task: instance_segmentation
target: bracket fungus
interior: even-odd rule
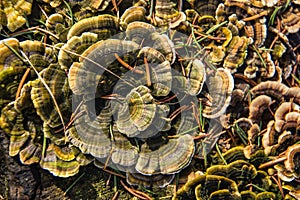
[[[195,199],[199,200],[208,198],[211,199],[218,199],[222,197],[226,197],[226,199],[241,199],[240,195],[238,191],[238,187],[234,181],[224,177],[215,175],[201,175],[188,182],[179,190],[177,192],[173,199],[174,200],[187,199],[185,200],[191,199]]]
[[[40,164],[42,168],[49,170],[53,175],[61,177],[68,177],[77,174],[81,165],[85,165],[89,164],[89,160],[83,156],[84,159],[80,158],[80,155],[82,158],[82,153],[79,151],[71,147],[65,146],[67,147],[59,147],[54,144],[50,144],[47,149],[45,155],[46,155],[43,159]]]
[[[179,3],[169,0],[156,0],[154,10],[154,12],[149,15],[150,20],[154,25],[159,26],[169,26],[173,28],[177,27],[182,21],[185,21],[186,17],[184,13],[177,9],[179,8],[177,7]],[[151,16],[153,14],[154,14],[154,18],[152,20]]]
[[[208,0],[201,2],[193,0],[191,2],[190,0],[191,6],[192,8],[199,13],[200,17],[201,16],[207,15],[214,16],[214,12],[219,4],[221,2],[218,0]]]
[[[245,27],[245,31],[247,36],[252,38],[253,40],[253,44],[258,47],[262,46],[264,44],[265,40],[267,37],[267,31],[266,18],[263,17],[253,21],[254,22],[246,22]]]
[[[300,95],[299,82],[299,1],[257,0],[203,0],[199,1],[149,0],[122,1],[102,0],[56,0],[52,1],[46,0],[2,0],[0,4],[0,38],[7,38],[0,41],[0,127],[10,138],[8,155],[17,156],[22,164],[37,164],[57,177],[68,177],[77,174],[81,166],[91,163],[111,173],[115,170],[132,186],[149,188],[164,187],[179,179],[184,186],[175,193],[174,199],[288,199],[298,198],[299,164]],[[202,171],[194,179],[186,175],[191,172]],[[39,11],[31,13],[31,7]],[[267,165],[268,171],[262,171]]]
[[[256,86],[252,88],[250,92],[255,96],[262,95],[267,95],[275,98],[280,101],[282,100],[282,99],[287,93],[289,89],[287,86],[279,82],[273,81],[264,81],[266,82],[262,82]]]
[[[286,161],[284,161],[285,168],[289,171],[293,173],[293,175],[295,178],[299,178],[300,177],[299,164],[300,145],[295,144],[287,148],[286,155],[287,158]]]
[[[212,98],[211,106],[208,106],[204,108],[203,112],[203,116],[207,117],[208,118],[216,118],[220,116],[224,113],[228,106],[231,100],[231,94],[233,90],[234,86],[234,81],[232,76],[229,71],[229,70],[221,68],[218,68],[217,71],[214,76],[208,77],[208,89],[209,91],[213,91],[214,92],[210,94]]]
[[[85,32],[80,36],[74,36],[69,39],[61,48],[58,55],[58,61],[61,66],[63,70],[68,70],[72,64],[74,62],[78,61],[78,56],[76,56],[68,52],[74,52],[80,55],[85,50],[90,46],[98,41],[98,35],[94,33],[89,32]]]
[[[297,128],[297,117],[300,116],[296,113],[299,113],[300,109],[299,105],[289,102],[283,102],[277,109],[274,116],[275,120],[275,129],[277,132],[281,132],[281,131],[286,129],[288,125],[288,123],[293,123],[295,128]],[[293,112],[294,111],[296,112]]]
[[[203,85],[206,80],[206,73],[204,63],[197,59],[193,60],[195,61],[190,62],[188,66],[185,69],[187,76],[187,89],[191,95],[198,95],[202,90]]]
[[[144,7],[140,6],[134,6],[125,10],[123,14],[120,19],[120,25],[125,29],[127,29],[129,24],[133,22],[133,23],[135,22],[142,21],[146,21],[146,9]]]
[[[98,158],[104,158],[108,156],[111,150],[111,142],[109,136],[109,128],[111,120],[111,111],[104,107],[98,116],[93,116],[92,113],[89,113],[86,106],[82,106],[82,110],[86,113],[83,114],[74,121],[74,126],[73,126],[67,130],[67,134],[69,141],[79,148],[83,153],[88,153]]]
[[[67,40],[71,39],[74,36],[79,36],[85,32],[87,32],[96,33],[98,36],[98,40],[107,39],[116,34],[119,27],[118,20],[116,17],[108,14],[102,14],[104,15],[100,15],[93,17],[83,19],[73,25],[68,32],[67,36]]]
[[[120,132],[118,130],[115,124],[113,126],[113,138],[114,142],[113,144],[111,158],[112,162],[117,165],[117,168],[120,168],[125,171],[129,172],[128,174],[132,172],[130,168],[136,164],[139,154],[139,150],[136,146],[132,145],[129,139]],[[131,179],[132,180],[135,178]]]
[[[12,102],[2,109],[0,121],[1,121],[1,127],[9,134],[11,134],[10,153],[13,156],[19,155],[21,162],[25,164],[39,163],[42,168],[47,169],[51,172],[56,175],[65,177],[73,175],[78,172],[79,166],[88,164],[91,161],[86,161],[82,158],[80,159],[80,163],[74,159],[82,154],[75,147],[71,147],[77,152],[71,159],[65,157],[64,153],[58,153],[65,150],[63,145],[70,145],[66,142],[64,134],[60,134],[56,130],[61,128],[62,124],[70,117],[70,104],[65,103],[70,100],[68,96],[70,93],[65,73],[58,67],[60,66],[53,64],[41,71],[39,75],[44,82],[38,79],[30,81],[24,85],[20,95],[16,100]],[[49,144],[44,143],[49,149],[45,152],[42,151],[43,138],[48,138],[53,142]],[[64,112],[64,117],[60,119],[59,112]],[[55,97],[57,108],[54,103],[52,97]],[[55,130],[57,132],[53,135],[49,134]],[[44,84],[46,84],[48,89],[45,88]],[[53,96],[51,97],[49,91],[50,91]]]
[[[160,174],[156,175],[148,176],[143,175],[137,172],[135,173],[128,173],[126,174],[126,178],[127,182],[131,185],[136,185],[136,186],[140,185],[144,185],[144,186],[149,188],[152,187],[160,187],[162,188],[170,184],[173,180],[175,175],[174,174],[170,175],[164,175]]]
[[[151,34],[155,32],[155,27],[152,25],[148,23],[139,21],[135,21],[129,24],[128,25],[126,29],[126,37],[128,37],[128,39],[138,44],[142,44],[146,46],[147,46],[147,44],[151,42]]]
[[[33,69],[28,68],[28,64],[23,58],[18,56],[23,52],[27,56],[29,60],[35,67],[37,71],[40,71],[48,66],[52,62],[56,60],[55,56],[53,56],[51,49],[43,46],[43,44],[39,41],[33,41],[27,40],[20,42],[16,39],[11,38],[0,41],[0,52],[1,56],[0,61],[0,85],[1,89],[0,94],[0,108],[7,104],[8,102],[12,101],[17,98],[20,92],[19,84],[23,84],[27,81],[35,79],[37,76]]]
[[[23,15],[27,15],[31,14],[31,10],[33,1],[31,0],[22,0],[14,1],[2,0],[0,4],[0,13],[3,13],[3,18],[5,18],[5,24],[10,31],[13,32],[24,25],[26,22],[26,17]],[[1,32],[1,27],[0,30]]]
[[[299,10],[295,9],[292,9],[292,10],[286,13],[285,14],[282,20],[282,23],[286,30],[290,33],[296,33],[298,32],[300,28],[300,24],[299,19],[300,21],[300,15]]]
[[[74,1],[70,0],[69,3],[72,7],[79,6],[77,5],[81,6],[81,9],[85,8],[88,9],[92,9],[93,11],[100,10],[98,11],[103,11],[108,7],[111,2],[111,0],[90,0]]]
[[[228,53],[224,60],[224,67],[229,69],[232,72],[236,72],[236,69],[242,65],[246,56],[247,56],[247,52],[246,50],[248,46],[248,45],[252,43],[251,39],[248,38],[244,36],[241,37],[237,36],[233,36],[232,40],[231,41],[227,47],[226,50]]]
[[[299,167],[298,169],[299,163],[299,144],[295,144],[290,146],[289,146],[285,152],[284,157],[283,156],[284,163],[282,164],[277,164],[273,167],[277,170],[279,178],[284,181],[289,182],[291,182],[295,180],[298,180],[300,176]]]
[[[70,116],[70,109],[71,105],[70,98],[70,90],[68,84],[67,77],[63,70],[60,69],[58,65],[52,65],[42,71],[41,71],[40,75],[46,83],[48,87],[51,91],[52,95],[49,94],[49,92],[42,81],[39,80],[39,79],[32,82],[31,97],[32,101],[37,113],[46,124],[53,128],[58,126],[67,121]],[[57,109],[64,110],[64,118],[62,123],[60,120],[59,115]],[[54,96],[58,109],[52,99]]]
[[[96,89],[99,82],[103,81],[102,85],[108,84],[103,80],[106,73],[110,69],[109,65],[113,65],[116,59],[115,53],[129,60],[130,58],[133,59],[134,53],[138,49],[139,45],[133,42],[129,41],[125,41],[114,39],[107,39],[109,40],[100,41],[94,44],[84,51],[82,55],[79,59],[80,63],[74,62],[70,69],[69,74],[69,82],[71,90],[77,95],[87,94],[85,95],[94,94]],[[111,71],[116,75],[122,73],[122,67],[125,74],[126,70],[123,67],[118,66]]]
[[[176,173],[189,164],[191,160],[191,156],[193,155],[194,151],[194,143],[193,138],[189,135],[183,135],[178,138],[174,139],[170,139],[167,144],[163,145],[157,150],[151,151],[147,145],[141,147],[141,152],[137,161],[136,170],[141,173],[145,175],[157,174],[161,173],[162,174],[172,174]]]
[[[21,112],[15,109],[14,106],[14,102],[11,102],[3,108],[1,113],[0,122],[1,128],[5,131],[11,136],[10,138],[11,142],[9,148],[9,153],[12,157],[13,156],[17,155],[20,151],[22,147],[25,143],[30,137],[30,133],[31,134],[35,135],[35,129],[31,130],[26,130],[24,126],[23,120],[24,118]],[[31,128],[33,127],[27,126]]]
[[[195,148],[193,136],[186,134],[179,135],[168,139],[164,134],[172,134],[171,130],[176,130],[178,134],[192,128],[194,124],[186,121],[194,121],[193,117],[182,113],[176,120],[176,126],[172,124],[171,113],[175,108],[159,99],[170,98],[171,92],[175,92],[181,95],[193,95],[180,102],[190,104],[189,99],[201,92],[205,79],[206,74],[204,64],[199,60],[192,61],[190,66],[186,67],[187,78],[175,70],[171,66],[176,60],[174,45],[167,35],[156,32],[152,26],[144,22],[135,22],[128,23],[126,30],[127,39],[123,40],[115,39],[107,39],[97,42],[82,52],[77,62],[73,61],[68,74],[70,87],[73,93],[86,101],[79,109],[80,116],[75,119],[73,124],[67,131],[67,136],[70,142],[84,152],[92,155],[100,162],[104,161],[110,166],[126,172],[128,182],[134,184],[139,183],[146,186],[150,185],[165,186],[174,178],[173,174],[177,173],[190,164]],[[174,88],[173,79],[174,73],[181,77],[185,83],[189,81],[190,86],[184,85]],[[87,102],[101,102],[107,105],[102,108],[98,106],[94,109],[88,106]],[[135,67],[128,66],[125,62],[130,64],[135,62]],[[140,27],[141,33],[131,27]],[[152,181],[146,182],[144,176],[148,177]],[[111,87],[108,87],[106,80],[111,82]],[[145,36],[149,38],[146,40],[139,40]],[[108,97],[111,92],[114,96]]]
[[[272,101],[271,97],[264,95],[260,95],[251,101],[251,103],[249,107],[249,119],[256,123],[260,120],[265,110],[267,110],[267,109],[272,102]]]
[[[150,93],[150,89],[144,86],[139,86],[133,89],[126,97],[123,105],[119,109],[118,113],[116,116],[116,124],[119,131],[129,137],[148,138],[154,136],[153,134],[156,134],[161,131],[166,131],[163,127],[170,127],[165,125],[168,123],[167,115],[169,114],[169,107],[166,105],[156,105],[153,98]]]
[[[62,14],[58,13],[54,13],[47,18],[46,22],[46,26],[47,30],[51,32],[53,34],[49,37],[52,41],[56,42],[60,41],[65,42],[67,39],[67,35],[70,28],[70,21],[63,16]]]

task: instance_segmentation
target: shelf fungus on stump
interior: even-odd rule
[[[146,21],[146,9],[144,7],[140,6],[134,6],[125,10],[123,14],[120,18],[120,25],[125,29],[127,29],[129,24],[132,23],[137,22],[141,22]]]
[[[16,94],[22,79],[25,84],[27,81],[35,79],[37,76],[33,69],[30,69],[27,63],[21,58],[17,54],[21,55],[21,50],[27,56],[30,61],[38,71],[40,71],[48,66],[52,62],[53,62],[57,59],[53,55],[51,49],[46,47],[39,41],[33,41],[27,40],[20,42],[16,39],[11,38],[0,41],[0,89],[0,108],[4,107],[8,103],[17,98]]]
[[[222,176],[214,175],[199,175],[199,176],[190,181],[187,182],[182,188],[177,191],[176,195],[174,195],[173,200],[181,200],[195,199],[199,200],[208,198],[211,199],[218,199],[220,198],[236,200],[241,199],[241,196],[238,190],[238,186],[237,185],[234,181],[229,179]]]
[[[100,158],[106,158],[110,153],[112,144],[110,138],[109,134],[109,130],[110,124],[112,120],[112,116],[111,112],[109,108],[103,108],[100,113],[96,117],[94,114],[89,112],[87,106],[82,106],[79,112],[85,112],[74,121],[74,126],[67,130],[67,134],[69,141],[79,148],[82,152],[90,154],[95,157]]]
[[[98,35],[94,33],[89,32],[85,32],[81,34],[83,35],[78,36],[74,36],[69,39],[61,48],[59,51],[58,57],[58,61],[61,66],[62,69],[67,70],[69,69],[73,62],[78,62],[78,56],[71,53],[69,52],[74,52],[79,55],[83,53],[87,48],[98,41]]]
[[[211,97],[211,104],[210,106],[206,106],[203,111],[203,116],[209,118],[216,118],[222,115],[226,110],[230,103],[231,99],[231,94],[233,90],[234,86],[234,81],[232,76],[229,71],[229,70],[222,68],[218,68],[214,76],[211,76],[207,78],[207,83],[209,94]]]
[[[1,128],[7,132],[10,136],[10,153],[12,157],[18,155],[23,164],[28,164],[39,163],[41,167],[48,170],[55,175],[64,177],[73,175],[78,172],[79,166],[88,164],[91,161],[79,151],[75,146],[71,147],[69,142],[67,142],[63,129],[63,124],[69,120],[71,113],[70,93],[66,75],[59,65],[54,64],[42,70],[39,74],[42,78],[30,81],[23,85],[20,96],[2,109],[0,120]],[[69,158],[68,152],[70,147],[76,153]],[[48,149],[45,151],[41,150],[44,145]],[[59,113],[64,113],[61,117]],[[47,88],[43,85],[46,84]]]
[[[119,27],[118,21],[117,17],[107,14],[102,14],[104,15],[100,15],[93,17],[83,19],[73,25],[68,32],[67,36],[67,40],[71,39],[74,36],[79,36],[83,34],[85,32],[89,32],[94,33],[98,35],[98,40],[108,39],[109,38],[115,34],[116,34]]]
[[[224,62],[224,67],[228,69],[233,73],[237,71],[237,68],[241,66],[244,62],[245,57],[246,59],[247,53],[247,49],[248,45],[252,43],[252,42],[251,38],[248,38],[244,36],[241,37],[237,36],[233,36],[229,44],[226,49],[226,52],[228,52],[228,55],[225,57]]]
[[[93,161],[100,168],[110,167],[126,175],[126,180],[130,185],[149,187],[164,187],[171,183],[178,173],[201,167],[203,157],[206,171],[190,180],[176,194],[174,199],[277,199],[282,192],[290,191],[284,198],[299,198],[299,169],[300,89],[297,80],[299,73],[297,66],[300,21],[299,0],[290,1],[266,0],[193,0],[187,1],[155,0],[117,1],[105,0],[37,0],[0,0],[0,35],[9,39],[0,40],[0,127],[10,136],[9,156],[18,156],[22,164],[37,164],[56,176],[67,177],[77,174],[80,167]],[[270,177],[266,172],[256,169],[264,163],[271,161],[272,156],[277,156],[276,164],[269,168]],[[283,181],[281,186],[274,184],[273,174]],[[212,151],[216,143],[220,145],[223,154]],[[40,22],[44,24],[44,28],[31,26]],[[233,133],[229,138],[222,130]],[[31,14],[31,6],[39,11]],[[52,49],[47,47],[49,42],[53,44]],[[218,141],[219,134],[223,139]],[[221,127],[219,117],[223,123]]]
[[[31,0],[22,0],[14,1],[2,0],[0,4],[0,13],[3,13],[3,18],[4,16],[5,20],[2,20],[6,22],[4,25],[12,32],[23,26],[26,22],[26,15],[30,15],[33,1]],[[0,26],[0,30],[1,32],[1,28]]]
[[[45,157],[42,160],[40,164],[42,168],[49,170],[53,175],[61,177],[67,177],[72,176],[78,173],[79,171],[80,166],[89,164],[90,162],[79,150],[74,147],[70,146],[56,146],[56,145],[52,143],[47,148],[45,153]]]
[[[142,174],[146,175],[159,174],[173,174],[178,172],[189,164],[191,160],[191,156],[193,155],[194,151],[194,142],[192,136],[188,135],[183,135],[175,139],[170,139],[167,144],[162,145],[161,147],[156,150],[152,150],[144,144],[141,148],[141,152],[140,152],[136,167],[136,170]]]
[[[182,21],[185,21],[186,17],[184,13],[179,11],[177,5],[174,1],[168,0],[156,0],[154,9],[154,13],[150,13],[150,15],[154,14],[153,20],[151,15],[148,17],[154,25],[160,26],[164,26],[168,25],[172,28],[174,28],[178,26]]]
[[[77,62],[73,62],[69,70],[69,85],[74,95],[83,100],[83,104],[77,110],[81,114],[74,120],[73,124],[67,131],[68,140],[82,151],[95,157],[97,166],[102,167],[104,163],[109,166],[127,173],[127,182],[134,185],[139,184],[147,187],[154,186],[164,187],[173,180],[174,175],[189,165],[194,154],[195,148],[193,136],[194,131],[188,131],[195,126],[194,117],[187,110],[193,101],[197,105],[196,95],[200,93],[206,77],[205,65],[198,59],[192,61],[183,68],[184,72],[171,68],[176,58],[174,44],[167,35],[156,32],[153,26],[144,22],[133,22],[127,24],[126,39],[107,39],[94,43],[82,53]],[[174,98],[184,98],[178,102],[172,100],[174,93],[179,96]],[[174,84],[174,77],[180,78],[179,85]],[[178,106],[183,106],[184,110],[178,110]],[[94,109],[92,103],[97,103]],[[139,32],[133,27],[138,27]],[[173,102],[169,106],[168,101]],[[180,115],[175,113],[180,111]]]
[[[299,152],[300,148],[299,144],[292,144],[294,145],[290,145],[285,152],[284,157],[285,155],[285,159],[283,163],[276,164],[274,167],[277,171],[278,173],[278,177],[282,180],[286,182],[291,182],[300,178],[300,174],[298,166],[299,166]]]
[[[166,124],[169,123],[167,116],[169,113],[169,107],[166,105],[155,105],[154,99],[150,93],[150,89],[144,86],[139,86],[133,89],[126,97],[124,103],[120,106],[116,115],[116,124],[119,131],[129,137],[146,138],[151,137],[155,135],[160,131],[166,131],[165,129],[170,126]]]
[[[123,74],[128,71],[124,66],[120,65],[116,59],[116,56],[121,57],[128,62],[132,62],[137,53],[139,45],[133,42],[114,39],[106,39],[98,42],[89,47],[82,55],[83,56],[79,58],[79,62],[74,62],[71,67],[68,75],[69,77],[69,82],[71,90],[77,95],[85,95],[89,98],[95,98],[95,94],[98,95],[104,95],[111,90],[113,85],[109,84],[118,81],[117,76],[121,76]]]

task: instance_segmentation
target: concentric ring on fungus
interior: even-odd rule
[[[3,0],[1,3],[1,8],[0,12],[2,16],[0,17],[6,18],[2,20],[7,23],[3,24],[12,32],[13,32],[24,25],[26,22],[26,15],[30,15],[31,13],[32,6],[33,0],[23,0],[13,1]],[[0,26],[0,32],[2,28]]]
[[[0,37],[5,39],[0,41],[0,127],[10,138],[8,155],[17,156],[22,164],[37,164],[56,176],[65,177],[76,175],[81,167],[92,162],[95,166],[126,179],[127,183],[137,187],[128,191],[135,192],[135,188],[151,187],[151,196],[160,198],[161,193],[155,193],[155,187],[164,187],[173,183],[176,188],[182,185],[173,198],[184,199],[281,199],[290,199],[299,197],[297,182],[300,178],[299,165],[300,94],[299,81],[299,0],[286,1],[270,0],[191,0],[187,1],[157,0],[114,1],[110,0],[37,0],[0,0]],[[256,168],[268,166],[268,172]],[[188,176],[190,172],[203,175]],[[31,14],[31,6],[38,11]],[[170,192],[168,187],[163,192]]]

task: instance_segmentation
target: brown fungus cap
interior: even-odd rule
[[[69,88],[67,77],[64,71],[59,68],[59,65],[52,65],[47,68],[43,70],[40,74],[44,82],[42,82],[39,78],[32,82],[31,98],[34,106],[38,115],[40,116],[42,120],[46,122],[49,126],[56,127],[60,125],[68,120],[71,114],[71,107],[70,96],[71,92]],[[64,114],[63,119],[59,119],[59,110],[65,110]],[[58,109],[55,105],[54,101],[52,97],[54,97],[58,107]],[[48,90],[44,85],[45,82],[47,84]],[[50,90],[53,96],[50,95],[48,89]],[[64,120],[63,122],[60,120]]]
[[[92,155],[97,158],[106,158],[110,154],[112,146],[111,141],[109,134],[109,129],[111,121],[111,116],[112,116],[111,112],[109,108],[103,108],[98,116],[94,116],[88,112],[88,108],[86,106],[82,106],[81,110],[82,110],[83,114],[74,121],[74,126],[73,126],[67,130],[67,134],[69,141],[80,149],[83,153],[87,153]]]
[[[288,121],[285,119],[287,114],[293,111],[300,112],[300,109],[298,105],[294,103],[290,102],[283,102],[276,110],[274,117],[275,119],[275,129],[277,132],[281,132],[283,128],[286,123],[291,122],[288,118]],[[295,123],[297,123],[297,121],[295,118]],[[289,116],[291,116],[290,114]]]
[[[266,82],[262,82],[251,89],[251,93],[255,96],[261,95],[265,95],[273,97],[278,100],[281,101],[284,96],[288,93],[289,88],[285,85],[279,82],[275,81],[264,81]]]
[[[115,39],[106,39],[108,40],[103,40],[96,43],[91,46],[83,52],[82,57],[79,58],[79,63],[74,62],[70,69],[68,77],[69,77],[69,84],[71,89],[75,94],[79,95],[84,94],[88,96],[87,98],[95,98],[95,93],[106,93],[110,90],[112,86],[109,82],[114,80],[117,81],[117,77],[110,73],[103,73],[108,71],[105,69],[111,70],[114,74],[119,75],[128,71],[127,69],[119,65],[116,65],[116,54],[124,59],[128,59],[129,61],[134,58],[139,48],[139,45],[131,41],[126,41]],[[100,91],[97,90],[97,87],[102,89]]]
[[[228,69],[232,72],[236,72],[236,69],[242,65],[247,54],[247,48],[251,41],[250,39],[244,36],[241,37],[237,36],[233,36],[232,39],[226,49],[226,52],[229,54],[225,57],[224,61],[224,65],[223,66]]]
[[[9,67],[16,61],[10,57],[14,56],[13,50],[12,52],[9,47],[17,51],[19,51],[19,42],[17,39],[13,38],[8,38],[10,39],[1,40],[0,47],[0,55],[1,53],[0,62],[0,71]],[[19,66],[21,64],[19,59],[16,60],[19,62],[17,62]]]
[[[214,175],[200,175],[198,176],[192,180],[188,181],[182,188],[177,191],[176,195],[174,195],[172,199],[175,200],[190,200],[194,199],[201,200],[206,198],[206,196],[210,196],[212,199],[215,195],[219,197],[220,192],[221,193],[223,197],[224,195],[231,199],[235,199],[236,200],[241,199],[240,193],[239,193],[237,184],[232,180],[229,179],[222,176]]]
[[[141,71],[142,73],[143,71],[143,77],[140,79],[141,83],[149,86],[149,84],[147,80],[147,67],[149,67],[150,81],[153,88],[150,93],[155,96],[166,96],[170,93],[172,85],[172,70],[170,62],[166,60],[165,56],[159,51],[151,47],[143,47],[138,53],[138,66],[136,66],[136,69]],[[147,61],[147,65],[145,64],[144,59],[148,60]]]
[[[289,171],[292,172],[294,177],[296,178],[300,178],[299,163],[300,150],[300,146],[299,144],[295,144],[295,145],[290,146],[287,148],[286,155],[287,158],[286,161],[284,161],[285,168]]]
[[[272,101],[271,97],[265,95],[261,95],[252,100],[252,101],[249,107],[249,119],[250,119],[255,123],[259,122],[261,119],[263,113],[267,110],[269,105],[270,105]]]
[[[151,137],[157,134],[166,127],[166,123],[169,123],[167,116],[169,112],[169,107],[166,105],[159,105],[155,104],[153,96],[150,94],[151,90],[144,86],[139,86],[131,91],[126,97],[124,102],[121,106],[117,114],[116,124],[119,131],[124,134],[130,137],[146,138]]]
[[[170,184],[174,178],[175,176],[174,174],[170,175],[164,175],[160,174],[154,175],[143,175],[137,172],[135,173],[131,173],[127,172],[126,174],[126,178],[127,182],[131,185],[136,185],[138,186],[143,185],[143,186],[148,188],[151,187],[164,187]]]
[[[81,165],[86,164],[85,162],[82,163],[76,160],[77,155],[82,154],[82,153],[77,151],[70,146],[64,146],[64,147],[53,145],[55,144],[50,144],[47,148],[45,153],[45,157],[41,160],[40,164],[43,169],[46,169],[50,171],[53,175],[61,177],[68,177],[77,174]]]
[[[201,91],[205,81],[206,81],[206,75],[205,66],[203,62],[197,59],[196,59],[192,61],[191,61],[185,69],[185,73],[187,74],[187,90],[190,95],[198,95]]]
[[[119,29],[118,21],[117,17],[107,14],[102,14],[104,15],[100,15],[93,17],[83,19],[73,25],[70,29],[67,35],[67,39],[69,40],[70,39],[74,36],[79,36],[85,32],[89,32],[96,33],[98,36],[98,40],[107,39],[116,34],[118,29]]]
[[[4,13],[5,15],[6,20],[6,24],[5,24],[9,30],[13,32],[14,31],[23,26],[26,22],[26,17],[24,16],[31,14],[32,2],[34,1],[30,0],[19,0],[17,1],[3,0],[3,2],[1,2],[1,9],[0,11]],[[1,31],[1,27],[0,29]]]
[[[231,94],[233,90],[234,86],[234,81],[232,76],[228,70],[222,68],[218,68],[217,71],[214,76],[208,77],[207,85],[208,85],[209,94],[210,94],[212,99],[211,106],[206,106],[203,111],[203,116],[207,118],[216,118],[222,115],[226,110],[230,103],[231,99]]]
[[[113,163],[122,168],[125,168],[124,171],[128,171],[129,167],[133,166],[136,164],[138,156],[138,148],[132,144],[128,138],[124,135],[118,131],[116,125],[113,125],[113,138],[114,142],[112,146],[112,148],[111,159]]]
[[[147,147],[146,143],[141,147],[141,151],[135,168],[140,173],[144,175],[161,174],[173,174],[178,172],[189,164],[194,153],[194,141],[191,135],[182,135],[175,139],[171,139],[164,145],[155,150],[152,150]]]
[[[134,6],[125,10],[125,11],[122,15],[120,19],[120,24],[123,28],[127,30],[128,26],[132,23],[138,22],[139,21],[141,22],[146,21],[146,9],[144,7],[140,6]]]
[[[145,46],[150,43],[151,39],[151,34],[155,32],[155,27],[152,25],[148,23],[140,21],[135,21],[128,24],[128,25],[125,32],[126,32],[126,37],[130,40],[137,43],[138,44],[142,44]]]
[[[70,51],[80,55],[81,54],[90,46],[98,41],[98,35],[94,33],[89,32],[85,32],[80,35],[82,36],[74,36],[69,39],[61,48],[59,51],[58,58],[58,62],[61,66],[62,69],[67,70],[69,69],[73,62],[78,62],[78,56],[71,54]]]

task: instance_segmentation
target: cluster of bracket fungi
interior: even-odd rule
[[[125,174],[128,184],[149,187],[165,187],[174,180],[174,175],[188,170],[197,171],[177,192],[173,199],[217,199],[227,197],[231,199],[300,199],[300,189],[297,183],[300,179],[300,148],[299,144],[300,114],[300,83],[299,54],[300,2],[296,0],[288,1],[266,0],[231,0],[179,1],[163,0],[117,1],[113,0],[53,1],[42,0],[36,1],[24,0],[12,1],[2,0],[0,4],[0,59],[0,126],[10,137],[9,156],[18,156],[23,164],[36,163],[56,176],[67,177],[75,175],[80,167],[92,163],[103,169],[109,168]],[[36,15],[31,9],[40,9],[36,25],[30,28],[30,18]]]

